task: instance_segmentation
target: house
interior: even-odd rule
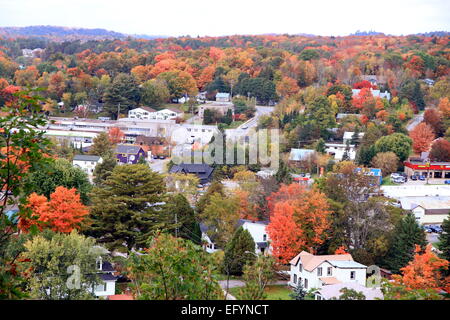
[[[141,146],[134,145],[128,144],[118,144],[116,147],[115,152],[117,160],[118,163],[123,164],[135,164],[140,160],[138,159],[142,157],[146,158],[145,152]]]
[[[197,101],[198,100],[204,101],[207,100],[206,94],[207,96],[207,91],[202,91],[204,92],[199,92],[196,97]]]
[[[215,97],[217,102],[229,102],[230,100],[230,95],[231,94],[227,93],[218,92]]]
[[[156,111],[156,119],[160,120],[175,119],[179,118],[183,118],[184,114],[184,112],[176,108],[167,108],[165,109],[164,109]]]
[[[212,253],[218,250],[215,245],[215,244],[212,240],[208,235],[207,232],[210,229],[205,224],[201,223],[200,224],[200,228],[202,235],[202,246],[204,250],[208,253]]]
[[[255,244],[255,253],[260,254],[270,254],[271,251],[269,243],[270,239],[266,229],[267,229],[268,221],[256,221],[240,219],[238,221],[237,227],[241,227],[249,232],[252,237]]]
[[[432,87],[435,83],[435,81],[431,79],[427,78],[422,80],[422,81],[430,87]]]
[[[341,161],[347,149],[347,145],[344,143],[325,143],[325,152],[330,155],[334,157],[335,160],[337,160]],[[356,157],[356,150],[355,145],[349,144],[347,153],[350,159],[350,160],[354,160]]]
[[[93,175],[95,168],[98,164],[103,162],[103,160],[100,156],[92,155],[75,155],[72,162],[73,166],[79,167],[82,170],[88,175],[90,181],[92,182]]]
[[[169,171],[169,173],[176,173],[193,174],[197,176],[200,180],[200,184],[205,184],[210,182],[212,178],[212,174],[214,170],[215,169],[206,164],[194,164],[182,163],[177,165],[177,164],[172,166]]]
[[[299,168],[308,168],[314,160],[317,154],[318,153],[314,150],[308,149],[298,149],[292,148],[290,152],[289,160],[290,164],[291,164]]]
[[[346,144],[347,142],[351,143],[354,135],[354,132],[345,131],[343,137],[343,144]],[[362,132],[358,134],[359,141],[361,141],[365,133],[363,132]]]
[[[111,263],[107,261],[104,261],[100,256],[96,262],[97,268],[99,271],[99,276],[101,283],[97,285],[94,289],[94,294],[98,297],[105,297],[115,295],[115,285],[118,278],[112,274],[116,272]]]
[[[141,146],[144,150],[146,152],[150,155],[148,156],[151,157],[151,155],[158,156],[169,156],[169,145],[166,139],[162,137],[150,137],[142,135],[138,135],[135,139],[134,144]]]
[[[384,98],[388,100],[390,100],[390,94],[388,91],[382,92],[380,90],[376,90],[371,88],[370,90],[373,96],[373,97],[377,98],[378,97],[382,99]],[[352,89],[353,96],[357,96],[360,93],[361,89]]]
[[[356,168],[355,171],[359,173],[362,173],[369,176],[373,176],[374,178],[373,180],[375,184],[380,185],[381,185],[382,181],[382,173],[381,169],[377,168]]]
[[[448,216],[450,212],[450,196],[418,196],[416,197],[404,197],[400,198],[400,202],[402,209],[407,210],[411,210],[419,224],[441,224]]]
[[[365,296],[366,300],[383,300],[383,294],[380,288],[369,288],[355,282],[351,283],[342,283],[332,284],[324,286],[318,290],[315,294],[315,300],[331,300],[338,299],[342,294],[341,290],[344,288],[351,289],[361,293]]]
[[[350,254],[332,255],[314,255],[303,251],[290,261],[290,281],[287,283],[294,288],[300,282],[306,290],[313,288],[319,289],[327,285],[342,283],[357,283],[362,286],[366,286],[366,273],[367,267],[359,263],[355,262]]]
[[[155,119],[156,115],[155,115],[157,111],[154,109],[149,107],[143,106],[130,110],[128,113],[128,118],[135,119],[144,119],[148,120],[151,119]]]
[[[202,105],[201,104],[198,108],[198,116],[202,119],[204,118],[204,114],[205,110],[209,110],[217,112],[219,115],[223,116],[227,114],[228,110],[231,110],[233,117],[234,115],[234,105],[231,103],[223,103],[225,102],[220,103],[216,102],[211,102],[213,103],[209,103]]]

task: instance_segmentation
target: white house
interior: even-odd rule
[[[377,98],[378,97],[382,99],[384,98],[388,100],[390,100],[390,94],[388,91],[382,92],[379,90],[375,90],[371,88],[370,90],[373,96],[373,97]],[[361,89],[352,89],[353,96],[357,96],[360,93]]]
[[[87,174],[90,180],[91,181],[92,181],[93,175],[95,168],[98,164],[103,162],[103,160],[100,156],[92,155],[75,155],[72,162],[73,166],[79,167],[82,170]]]
[[[255,221],[240,219],[238,222],[238,227],[242,226],[243,229],[248,231],[252,237],[255,244],[255,253],[260,254],[270,254],[271,252],[270,244],[269,243],[270,239],[266,229],[267,229],[268,222],[264,221]]]
[[[307,252],[303,251],[290,261],[290,281],[287,283],[294,288],[300,282],[306,290],[313,288],[321,289],[324,285],[329,285],[341,283],[357,283],[363,286],[366,286],[366,266],[359,263],[355,262],[350,254],[334,255],[313,255]]]
[[[334,157],[335,160],[337,160],[341,161],[345,153],[347,146],[346,144],[334,143],[327,143],[325,144],[326,150],[325,148],[326,153]],[[350,160],[354,160],[356,157],[356,149],[354,145],[349,145],[349,149],[348,154]]]
[[[450,196],[419,196],[417,197],[403,197],[399,198],[401,205],[402,209],[407,210],[411,210],[419,224],[441,224],[448,216],[450,212]]]
[[[133,109],[128,112],[128,118],[135,119],[146,119],[144,120],[156,119],[156,110],[152,108],[143,106],[144,107],[140,107]]]
[[[219,102],[229,102],[230,100],[230,95],[231,94],[227,93],[218,92],[216,95],[216,101]]]
[[[374,300],[383,299],[383,294],[380,288],[375,288],[377,287],[369,288],[361,285],[358,283],[354,282],[352,283],[341,283],[328,285],[324,286],[318,290],[315,294],[315,300],[327,300],[338,299],[342,294],[341,290],[344,288],[351,289],[361,293],[365,296],[365,300]]]
[[[347,142],[351,143],[352,137],[353,139],[354,132],[345,131],[343,137],[343,142],[344,146]],[[359,138],[359,142],[363,138],[365,133],[363,132],[362,132],[358,134]]]
[[[178,118],[182,118],[184,114],[183,111],[180,110],[175,108],[167,108],[157,111],[156,112],[156,119],[161,120],[174,119]]]
[[[208,227],[202,223],[200,223],[200,227],[202,235],[202,246],[205,251],[209,253],[213,253],[213,252],[217,251],[217,248],[215,246],[215,244],[208,235],[207,233],[208,229]]]
[[[116,271],[113,267],[110,262],[104,261],[100,256],[96,262],[97,268],[99,271],[99,278],[101,279],[101,283],[97,285],[94,289],[94,294],[98,297],[106,297],[111,295],[115,295],[115,285],[118,278],[112,274]]]

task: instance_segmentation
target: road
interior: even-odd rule
[[[275,107],[260,106],[256,106],[256,109],[255,116],[239,126],[235,129],[229,129],[225,130],[227,137],[231,138],[236,139],[240,137],[248,135],[249,132],[251,128],[256,128],[257,125],[260,117],[265,115],[269,115],[273,112],[274,108]]]
[[[422,113],[415,115],[413,118],[406,127],[407,130],[409,131],[413,130],[416,126],[424,120],[424,114],[422,111]]]

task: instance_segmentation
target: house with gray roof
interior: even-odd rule
[[[170,168],[169,173],[177,173],[192,174],[196,175],[199,179],[202,185],[210,182],[212,178],[212,174],[214,170],[214,168],[213,168],[207,164],[196,164],[180,163],[182,164],[174,165]]]
[[[98,164],[103,162],[103,161],[102,157],[95,155],[75,155],[72,162],[72,165],[79,168],[87,174],[90,181],[92,182],[93,178],[94,171],[96,167]]]
[[[142,156],[144,159],[146,156],[145,152],[142,147],[138,146],[139,145],[125,144],[118,144],[116,147],[115,152],[117,160],[118,163],[123,164],[136,164]]]

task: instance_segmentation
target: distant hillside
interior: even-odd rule
[[[357,30],[354,34],[350,34],[350,36],[369,36],[380,35],[384,35],[384,33],[373,31],[363,31]]]
[[[450,32],[446,31],[431,31],[433,32],[419,33],[415,35],[418,35],[430,37],[439,37],[450,36]]]
[[[12,38],[22,37],[45,38],[57,41],[67,41],[80,39],[81,40],[91,40],[114,39],[123,39],[129,37],[152,39],[160,37],[161,36],[137,35],[130,35],[98,28],[93,29],[83,28],[74,28],[54,26],[29,26],[25,27],[0,27],[0,36]]]

